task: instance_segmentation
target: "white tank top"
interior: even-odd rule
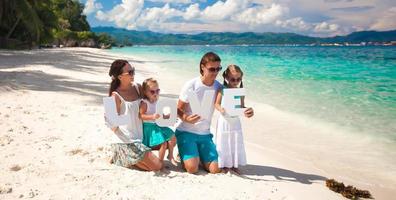
[[[156,101],[152,103],[150,102],[146,99],[142,99],[142,101],[146,103],[147,107],[146,113],[144,114],[151,115],[156,113],[156,107],[157,101]],[[142,120],[145,122],[155,122],[155,120]]]
[[[129,115],[130,117],[130,123],[126,125],[119,126],[114,135],[117,137],[113,139],[113,143],[130,143],[138,141],[142,142],[143,136],[142,121],[139,117],[139,107],[141,100],[140,98],[134,101],[125,101],[121,95],[120,96],[118,92],[112,92],[117,95],[121,100],[120,114],[125,115]],[[139,95],[139,91],[136,84],[135,86],[136,90]]]

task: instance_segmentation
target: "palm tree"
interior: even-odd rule
[[[23,28],[27,30],[30,36],[34,41],[39,42],[40,40],[41,33],[43,30],[43,23],[39,17],[36,9],[35,8],[39,5],[40,1],[38,0],[0,0],[0,27],[8,32],[5,37],[8,41],[14,33],[17,27],[22,23]]]

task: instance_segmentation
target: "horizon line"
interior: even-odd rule
[[[112,26],[95,26],[90,28],[109,28],[120,29],[128,31],[147,32],[157,33],[162,34],[184,35],[197,35],[205,33],[233,33],[237,34],[250,33],[261,34],[265,33],[284,34],[294,34],[307,37],[318,38],[328,38],[341,37],[350,35],[354,33],[367,32],[389,32],[396,31],[396,29],[380,31],[378,30],[367,30],[357,31],[351,32],[345,35],[325,36],[312,36],[294,32],[270,32],[272,31],[264,32],[257,32],[251,31],[245,32],[241,32],[223,31],[225,32],[219,31],[220,32],[212,31],[206,31],[194,33],[180,33],[162,32],[158,32],[150,30],[129,30],[129,29]]]

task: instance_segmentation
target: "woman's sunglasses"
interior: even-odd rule
[[[129,71],[122,74],[123,75],[130,74],[128,75],[133,76],[135,74],[135,70],[129,70]]]
[[[160,89],[156,89],[158,90],[150,90],[150,92],[152,95],[159,94],[160,93]]]
[[[238,82],[242,81],[242,78],[230,78],[230,82]]]
[[[216,67],[218,68],[212,67],[211,68],[207,68],[209,72],[216,73],[214,72],[218,72],[222,70],[222,67]]]

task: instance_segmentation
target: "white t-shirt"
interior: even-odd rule
[[[198,77],[189,81],[184,85],[180,94],[179,99],[180,100],[184,102],[189,104],[188,96],[188,92],[190,91],[194,92],[197,96],[199,101],[202,101],[205,91],[212,90],[216,91],[220,89],[221,89],[221,85],[216,79],[214,82],[212,86],[207,86],[203,84],[200,77]],[[210,134],[210,129],[211,119],[204,119],[202,117],[199,121],[194,124],[189,123],[185,122],[184,121],[179,124],[176,129],[181,131],[185,131],[195,133],[201,135],[205,135]],[[213,103],[210,109],[210,116],[214,115],[213,114],[214,109],[215,95],[211,98]],[[185,115],[189,115],[193,114],[190,105],[188,104],[188,105],[185,110]]]

